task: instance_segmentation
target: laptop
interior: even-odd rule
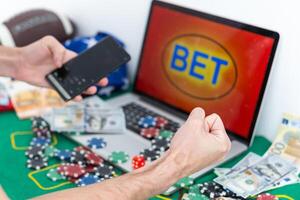
[[[208,114],[217,113],[221,116],[232,143],[232,147],[225,161],[247,150],[254,137],[254,130],[278,42],[279,33],[254,26],[205,13],[159,1],[153,1],[151,7],[138,67],[132,92],[108,100],[109,105],[122,107],[126,116],[127,129],[124,133],[111,135],[107,134],[102,135],[108,143],[108,147],[96,151],[106,159],[112,151],[119,150],[125,151],[131,156],[137,155],[146,148],[151,147],[151,141],[140,135],[141,128],[138,123],[141,117],[148,116],[161,116],[169,121],[165,128],[175,132],[185,121],[190,111],[196,107],[202,107]],[[84,144],[91,136],[72,136],[76,140]],[[212,169],[215,165],[199,171],[191,176],[195,178]],[[133,170],[130,162],[117,165],[126,171]],[[171,187],[164,194],[170,194],[175,191],[176,187]]]

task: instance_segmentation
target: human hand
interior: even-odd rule
[[[214,163],[223,159],[231,147],[231,143],[226,133],[223,123],[221,119],[217,114],[213,114],[206,116],[204,110],[200,108],[195,108],[190,114],[187,120],[181,128],[177,132],[173,138],[171,142],[170,149],[170,153],[182,171],[182,176],[187,176],[208,166]]]
[[[19,63],[17,68],[15,71],[15,78],[18,80],[24,81],[37,86],[46,87],[51,87],[48,83],[45,78],[47,74],[60,67],[66,62],[71,59],[77,56],[75,52],[65,49],[54,37],[50,36],[46,36],[41,39],[35,42],[24,47],[19,48]],[[85,94],[91,95],[96,93],[96,86],[92,86],[85,91]],[[108,79],[104,78],[99,81],[99,85],[104,86],[108,84]],[[78,101],[82,99],[82,96],[78,96],[73,99]]]

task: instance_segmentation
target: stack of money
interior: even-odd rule
[[[288,114],[284,114],[282,121],[279,127],[277,135],[273,143],[263,157],[251,152],[247,155],[231,169],[225,168],[215,168],[213,172],[218,176],[214,181],[220,184],[224,187],[245,198],[273,189],[291,184],[299,183],[300,153],[300,117],[293,116]]]
[[[26,83],[18,81],[13,81],[9,88],[8,87],[9,94],[11,98],[13,106],[19,118],[22,119],[38,116],[42,115],[44,113],[49,111],[53,108],[65,106],[64,102],[54,90],[46,88],[42,88],[30,85]]]
[[[42,116],[50,125],[52,131],[68,133],[78,132],[91,133],[121,133],[125,131],[126,125],[124,111],[120,108],[115,108],[111,107],[98,97],[94,96],[95,97],[90,97],[79,103],[72,103],[63,107],[53,109]]]

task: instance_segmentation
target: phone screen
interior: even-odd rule
[[[50,83],[58,92],[64,100],[68,100],[80,94],[90,86],[98,82],[102,78],[106,76],[115,70],[120,66],[130,60],[130,56],[112,37],[108,36],[100,41],[93,47],[85,51],[73,59],[66,63],[60,68],[50,73],[46,78]]]

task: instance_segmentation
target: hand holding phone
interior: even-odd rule
[[[124,50],[122,46],[117,43],[112,37],[108,36],[101,40],[95,45],[89,49],[78,55],[78,56],[64,64],[62,67],[53,71],[46,76],[46,78],[49,83],[59,94],[65,101],[67,101],[79,95],[89,87],[97,83],[100,79],[105,77],[118,68],[123,64],[128,62],[130,58],[129,54]]]

